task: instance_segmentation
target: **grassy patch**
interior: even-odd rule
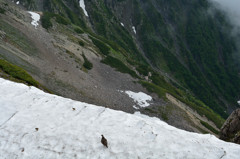
[[[138,82],[150,92],[156,93],[157,94],[159,98],[163,98],[166,99],[165,95],[167,91],[159,86],[155,85],[155,84],[143,81]]]
[[[94,38],[90,37],[95,46],[98,47],[98,48],[103,55],[108,55],[110,52],[109,53],[110,49],[106,44],[105,44],[101,41]]]
[[[206,122],[205,122],[201,120],[200,119],[200,123],[205,127],[212,132],[216,134],[219,134],[219,131],[218,131]]]
[[[83,30],[78,27],[74,28],[74,31],[79,34],[83,34],[85,32]]]
[[[101,62],[106,64],[114,68],[116,68],[116,70],[123,73],[127,73],[131,75],[131,76],[135,78],[139,78],[137,74],[132,70],[129,68],[121,61],[120,60],[110,56],[107,56],[106,58],[101,61]]]
[[[158,112],[152,109],[147,107],[146,109],[145,107],[145,110],[153,114],[157,114]]]
[[[33,45],[31,40],[24,34],[16,28],[10,25],[7,22],[3,21],[0,17],[0,26],[1,30],[5,32],[6,33],[4,39],[6,42],[12,45],[20,50],[25,53],[26,53],[31,56],[34,55],[34,56],[38,56],[37,54],[38,52],[35,46]]]
[[[11,64],[8,62],[4,60],[0,59],[0,69],[4,72],[11,76],[12,77],[16,78],[17,79],[25,82],[30,85],[32,85],[38,87],[39,87],[39,83],[32,78],[26,71],[19,67],[15,65]]]
[[[57,14],[55,14],[56,20],[56,22],[60,24],[67,25],[71,23],[69,20]]]
[[[88,60],[84,54],[83,55],[84,61],[83,65],[86,69],[91,70],[93,68],[93,64]]]

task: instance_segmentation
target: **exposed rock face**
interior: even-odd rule
[[[227,141],[230,141],[235,143],[240,144],[240,109],[238,109],[234,111],[229,117],[224,124],[221,129],[220,135],[220,139]]]

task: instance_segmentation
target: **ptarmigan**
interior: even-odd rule
[[[101,142],[104,146],[108,148],[108,146],[107,139],[102,135],[101,134],[102,137]]]

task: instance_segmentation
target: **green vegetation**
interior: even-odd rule
[[[56,22],[60,24],[67,25],[71,23],[69,20],[58,14],[56,14],[48,12],[44,12],[42,18],[41,16],[41,20],[42,26],[46,29],[48,29],[52,27],[53,25],[51,21],[51,19],[55,17],[56,18]]]
[[[70,3],[67,3],[63,2],[63,0],[47,0],[43,2],[43,7],[45,11],[47,11],[60,15],[65,18],[73,24],[74,24],[83,28],[86,28],[86,26],[84,22],[81,18],[78,17],[79,13],[75,13],[73,12],[79,9],[79,5],[77,1],[71,1],[73,9],[72,7],[71,9],[66,5]]]
[[[165,95],[167,91],[167,90],[164,89],[152,83],[147,82],[143,81],[138,82],[150,92],[156,93],[157,94],[159,98],[163,98],[166,99]]]
[[[150,113],[155,114],[159,113],[158,112],[148,107],[144,109]]]
[[[6,10],[0,7],[0,12],[1,14],[5,14]]]
[[[41,16],[41,21],[43,28],[48,29],[52,27],[53,25],[51,21],[52,15],[52,13],[46,12],[44,12],[42,18]]]
[[[10,62],[8,62],[4,60],[0,59],[0,69],[4,72],[6,73],[12,77],[16,78],[17,79],[25,82],[30,85],[32,85],[38,87],[39,85],[39,83],[32,78],[26,71],[19,67],[9,63]]]
[[[56,17],[56,22],[60,24],[67,25],[71,24],[71,22],[67,19],[57,14],[53,15]]]
[[[79,34],[83,34],[85,32],[83,30],[78,27],[74,28],[74,31]]]
[[[155,73],[154,72],[151,78],[153,83],[151,83],[144,81],[142,81],[138,82],[150,92],[156,93],[160,98],[166,99],[166,93],[168,93],[170,94],[182,102],[189,106],[194,110],[196,110],[198,114],[202,116],[206,116],[207,118],[215,123],[218,128],[222,128],[221,127],[224,122],[224,120],[217,114],[202,102],[199,100],[198,100],[190,94],[184,92],[184,91],[177,89],[165,81],[162,77]]]
[[[84,61],[83,65],[86,69],[91,70],[93,66],[93,64],[88,60],[84,54],[83,55]]]
[[[148,76],[148,73],[151,72],[152,74],[153,70],[147,65],[138,65],[140,66],[136,67],[136,69],[141,75]]]
[[[218,131],[206,122],[205,122],[201,120],[200,123],[205,127],[212,132],[216,134],[219,134],[219,131]]]
[[[83,41],[79,40],[81,41],[78,41],[79,45],[83,47],[85,46],[83,45],[85,45]]]
[[[184,95],[183,97],[175,96],[176,98],[192,108],[192,109],[196,110],[199,115],[204,116],[205,116],[210,120],[220,129],[223,123],[224,123],[224,119],[208,107],[203,103],[190,95]]]
[[[105,44],[99,40],[92,37],[90,37],[95,46],[98,47],[98,48],[103,55],[108,55],[110,52],[109,53],[110,49],[106,44]]]
[[[101,62],[106,64],[114,68],[116,68],[116,70],[123,73],[127,73],[131,75],[131,76],[135,78],[139,78],[135,72],[135,71],[132,70],[128,67],[121,61],[120,60],[115,58],[111,56],[107,56],[106,58],[101,61]]]

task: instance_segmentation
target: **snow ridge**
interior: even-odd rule
[[[148,158],[153,159],[217,159],[221,158],[228,159],[240,159],[240,146],[235,144],[222,141],[211,135],[204,135],[188,132],[172,127],[156,118],[150,118],[139,113],[131,114],[113,110],[102,107],[75,101],[46,93],[34,87],[29,87],[23,84],[14,83],[0,78],[0,158],[37,159],[43,158],[48,159],[56,158],[61,159],[87,159],[95,158],[104,159],[109,158],[114,159],[116,158],[125,159],[144,159]],[[101,134],[103,134],[108,141],[109,148],[105,148],[101,143]]]

